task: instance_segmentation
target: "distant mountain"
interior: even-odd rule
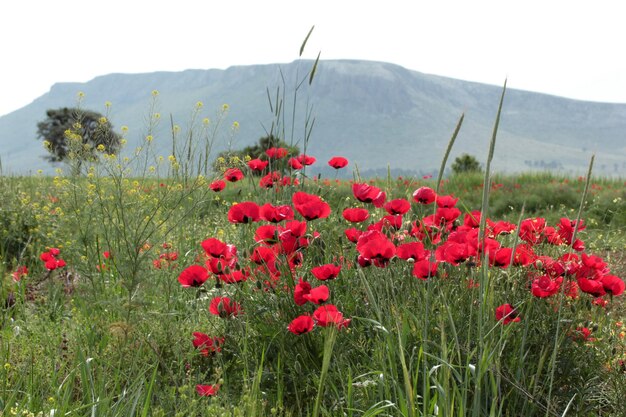
[[[331,156],[345,155],[363,175],[386,175],[388,167],[404,175],[422,175],[436,172],[448,141],[461,114],[465,112],[465,119],[450,159],[462,153],[474,154],[481,162],[485,160],[502,87],[469,82],[416,72],[388,63],[348,60],[320,61],[311,87],[305,79],[294,98],[294,87],[312,66],[311,61],[298,61],[288,64],[237,66],[222,70],[194,70],[140,74],[112,74],[98,77],[86,83],[59,83],[29,105],[0,118],[0,156],[4,172],[27,174],[41,168],[50,170],[50,165],[41,158],[44,154],[41,142],[36,140],[36,123],[44,119],[46,109],[75,105],[78,91],[84,92],[83,108],[105,113],[105,102],[112,102],[110,119],[117,130],[123,125],[129,126],[127,149],[134,149],[145,137],[152,90],[159,90],[157,107],[162,116],[153,142],[161,144],[159,149],[166,157],[171,146],[170,118],[184,130],[198,101],[205,103],[200,116],[213,119],[225,102],[230,106],[227,118],[214,146],[214,154],[228,147],[229,128],[233,121],[238,121],[240,128],[231,145],[237,149],[253,143],[271,129],[275,109],[268,104],[284,93],[285,137],[304,147],[305,122],[314,121],[307,152],[317,157],[320,169]],[[592,153],[596,154],[595,174],[626,177],[626,105],[579,101],[542,94],[510,89],[506,92],[493,165],[497,172],[515,172],[533,170],[549,170],[576,174],[585,172]],[[292,133],[292,111],[296,108]]]

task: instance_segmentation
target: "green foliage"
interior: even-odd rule
[[[462,154],[455,159],[451,167],[454,174],[462,174],[474,172],[480,172],[481,168],[480,164],[477,159],[473,156],[468,154]]]
[[[45,147],[50,154],[45,158],[51,162],[61,162],[76,161],[77,166],[80,173],[80,166],[85,162],[96,162],[98,158],[98,152],[117,153],[121,144],[121,136],[114,131],[110,122],[106,117],[99,113],[78,108],[66,108],[50,109],[46,112],[46,119],[37,124],[37,138],[44,141]]]
[[[272,167],[272,171],[279,171],[283,172],[287,167],[286,162],[289,158],[297,156],[300,152],[297,146],[288,144],[283,140],[271,134],[260,138],[256,144],[244,148],[240,150],[229,150],[221,152],[216,158],[213,163],[213,172],[220,173],[226,169],[234,166],[242,161],[258,158],[264,160],[268,159],[265,153],[267,150],[274,147],[287,149],[287,155],[280,164]]]

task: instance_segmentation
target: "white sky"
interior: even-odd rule
[[[81,0],[3,0],[0,4],[0,116],[16,110],[45,94],[55,82],[84,82],[112,72],[130,73],[218,68],[240,65],[290,62],[297,59],[300,45],[311,26],[316,25],[303,57],[314,59],[320,50],[322,59],[363,59],[389,62],[422,72],[499,85],[507,78],[510,87],[593,101],[626,102],[626,3],[619,0],[580,1],[576,0],[431,0],[425,1],[371,0],[178,0],[174,1],[116,0],[97,1]]]

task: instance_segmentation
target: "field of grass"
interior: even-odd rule
[[[210,189],[211,180],[193,176],[131,176],[113,159],[79,177],[0,177],[0,416],[300,416],[622,416],[626,387],[626,351],[621,277],[626,276],[626,188],[623,180],[565,178],[547,174],[491,177],[487,216],[480,216],[484,177],[478,174],[456,175],[441,181],[437,203],[421,204],[412,195],[420,187],[438,188],[435,179],[390,178],[373,181],[299,178],[299,184],[263,187],[242,161],[245,178],[216,193]],[[359,207],[369,217],[360,223],[347,222],[344,210]],[[325,279],[313,268],[325,265],[341,268],[336,278]],[[583,196],[581,223],[576,220]]]
[[[354,181],[305,177],[306,169],[289,169],[276,148],[262,157],[267,162],[223,161],[224,172],[206,178],[212,135],[183,134],[173,127],[172,156],[156,156],[151,133],[137,151],[115,156],[98,147],[98,163],[68,160],[68,175],[0,178],[0,416],[407,416],[623,416],[626,376],[625,312],[622,297],[626,267],[626,183],[594,177],[567,178],[546,174],[511,176],[460,174],[443,179],[419,178],[361,179],[355,169]],[[276,93],[276,133],[286,138],[284,103]],[[313,126],[306,112],[305,138]],[[487,173],[497,130],[497,120],[486,169]],[[315,66],[302,80],[312,82]]]

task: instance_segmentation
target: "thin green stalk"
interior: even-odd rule
[[[561,296],[560,296],[557,319],[553,350],[550,362],[550,373],[548,389],[548,396],[545,416],[548,417],[552,409],[552,392],[555,370],[558,348],[558,344],[561,327],[561,319],[563,300],[566,285],[562,285]],[[595,155],[592,155],[589,166],[582,196],[577,215],[576,222],[572,238],[572,249],[574,244],[580,221],[583,208],[586,200],[592,172]]]
[[[326,328],[326,336],[324,346],[323,360],[318,387],[318,389],[313,412],[312,417],[317,417],[319,416],[321,401],[325,391],[325,387],[324,385],[328,371],[337,334],[337,328],[331,325]]]

